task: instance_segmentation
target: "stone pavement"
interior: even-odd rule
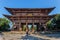
[[[3,38],[0,34],[0,40],[3,40]]]
[[[51,37],[52,35],[49,34],[47,37],[47,35],[43,35],[39,34],[41,35],[35,34],[28,35],[24,34],[14,34],[8,33],[4,33],[4,35],[0,35],[0,40],[60,40],[60,33],[58,38],[54,37]],[[48,36],[50,35],[50,37]],[[55,35],[56,35],[56,34],[55,33]]]
[[[60,40],[60,38],[50,37],[46,35],[37,35],[33,34],[32,36],[39,38],[43,40]],[[52,36],[51,34],[50,36]]]

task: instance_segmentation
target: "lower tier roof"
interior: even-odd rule
[[[5,17],[10,18],[16,18],[20,17],[21,18],[32,17],[52,17],[52,18],[57,15],[43,15],[37,16],[39,15],[35,16],[26,16],[14,15],[4,15]]]

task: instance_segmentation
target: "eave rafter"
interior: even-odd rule
[[[47,18],[50,19],[54,17],[56,15],[50,15],[38,16],[23,16],[11,15],[3,15],[9,19],[14,18],[16,19],[21,18],[36,18],[47,19]]]
[[[50,15],[44,20],[45,22],[44,23],[48,22],[50,20],[56,16],[57,15]],[[48,18],[48,19],[47,20],[47,18]]]
[[[10,15],[3,15],[11,21],[14,21],[12,20]]]

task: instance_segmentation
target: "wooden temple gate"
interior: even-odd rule
[[[6,9],[13,15],[3,15],[12,21],[14,25],[13,24],[12,30],[17,31],[29,31],[33,32],[36,31],[40,31],[42,26],[40,25],[44,25],[43,26],[46,30],[46,22],[48,21],[56,15],[47,15],[56,7],[50,8],[6,8],[5,6],[5,10]],[[29,25],[30,25],[30,26],[29,27]],[[34,28],[35,27],[37,28]],[[30,30],[30,28],[31,28],[31,29]]]

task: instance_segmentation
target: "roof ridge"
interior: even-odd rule
[[[53,7],[43,8],[13,8],[5,7],[3,8],[15,9],[48,9],[55,8],[57,7]]]

